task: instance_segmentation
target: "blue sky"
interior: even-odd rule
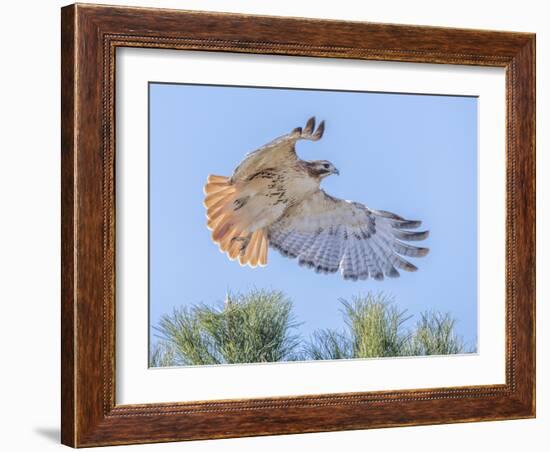
[[[150,91],[150,328],[175,307],[200,303],[212,304],[223,300],[227,290],[244,292],[253,287],[281,289],[292,299],[302,335],[307,338],[316,328],[343,328],[338,299],[372,291],[383,291],[394,296],[397,305],[416,318],[425,310],[448,312],[457,320],[456,331],[463,336],[469,347],[475,347],[477,339],[477,98],[468,97],[210,86],[151,83]],[[296,147],[300,157],[307,160],[324,159],[332,161],[341,174],[327,178],[321,186],[331,195],[363,203],[370,207],[394,212],[409,219],[423,220],[423,228],[430,230],[430,237],[423,243],[432,249],[426,258],[410,260],[420,268],[416,273],[401,272],[401,278],[380,281],[345,281],[338,275],[319,275],[270,249],[268,267],[251,269],[226,258],[211,241],[206,223],[202,189],[208,174],[230,175],[246,153],[305,123],[311,115],[326,121],[325,135],[318,143],[300,141]]]

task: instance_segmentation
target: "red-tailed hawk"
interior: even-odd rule
[[[262,266],[267,264],[268,245],[290,258],[298,258],[299,264],[309,267],[320,273],[333,273],[339,270],[344,278],[354,280],[372,278],[399,277],[398,269],[414,272],[417,268],[401,256],[421,257],[428,253],[428,249],[410,245],[404,242],[424,240],[429,231],[417,232],[406,231],[420,226],[420,221],[411,221],[389,212],[371,209],[362,204],[331,197],[320,188],[321,180],[332,174],[339,174],[333,164],[325,160],[307,161],[299,159],[294,147],[298,140],[320,140],[324,131],[324,120],[315,131],[315,118],[310,118],[304,128],[296,128],[290,133],[278,138],[246,156],[230,177],[210,175],[204,188],[208,227],[212,232],[212,239],[231,260],[238,258],[241,265]]]

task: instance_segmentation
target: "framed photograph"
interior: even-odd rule
[[[526,418],[535,417],[535,38],[534,34],[76,4],[62,8],[62,443],[77,447]]]

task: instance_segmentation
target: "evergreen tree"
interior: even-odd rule
[[[224,303],[216,307],[212,307],[202,304],[187,308],[175,309],[172,314],[163,316],[156,329],[161,340],[151,355],[151,365],[159,364],[164,365],[169,362],[173,365],[201,365],[287,361],[296,359],[299,341],[295,332],[298,325],[291,314],[292,304],[281,291],[254,290],[246,294],[228,294]]]

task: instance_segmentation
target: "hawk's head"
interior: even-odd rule
[[[312,177],[317,177],[321,179],[332,174],[340,175],[338,169],[330,162],[326,160],[318,160],[314,161],[305,162],[306,166],[309,173]]]

